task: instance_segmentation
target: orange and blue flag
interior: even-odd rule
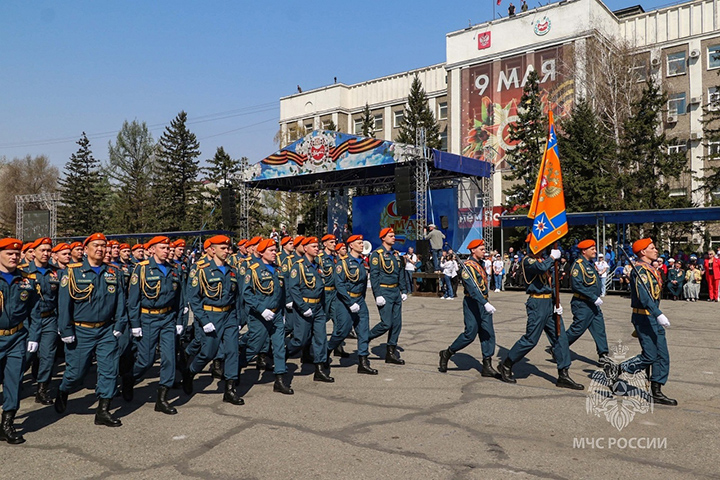
[[[561,169],[558,151],[557,139],[552,111],[549,111],[549,133],[528,215],[533,221],[529,248],[536,253],[549,246],[567,234],[568,230]]]

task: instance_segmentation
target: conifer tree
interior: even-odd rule
[[[698,174],[698,179],[700,184],[698,189],[703,194],[706,205],[711,205],[715,206],[720,205],[720,197],[718,193],[720,190],[720,100],[717,96],[703,106],[703,117],[702,121],[703,131],[703,144],[705,151],[703,158],[705,167]],[[714,88],[716,92],[720,92],[720,85]]]
[[[361,118],[361,132],[364,137],[370,137],[375,138],[375,121],[374,117],[371,113],[368,103],[366,103]]]
[[[430,110],[426,94],[417,75],[416,75],[413,80],[398,135],[395,141],[401,143],[415,145],[418,131],[421,128],[425,128],[426,140],[427,147],[438,149],[441,147],[441,143],[439,126],[432,111]]]

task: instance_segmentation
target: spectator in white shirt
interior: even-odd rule
[[[453,254],[449,254],[443,253],[440,265],[444,274],[445,294],[443,298],[451,300],[455,297],[451,279],[457,275],[458,265]]]
[[[502,288],[502,282],[504,271],[504,263],[501,257],[498,253],[493,262],[493,275],[495,287],[495,292],[500,292]]]
[[[601,254],[599,257],[597,262],[595,262],[595,266],[599,274],[601,282],[601,297],[604,297],[606,293],[606,282],[609,266],[605,259],[604,255]]]
[[[407,252],[405,256],[405,271],[408,287],[408,289],[411,293],[413,290],[413,282],[412,275],[416,270],[416,264],[418,260],[417,256],[414,252],[413,247],[409,247]]]

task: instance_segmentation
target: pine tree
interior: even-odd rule
[[[415,145],[417,132],[421,128],[425,128],[426,142],[428,148],[440,149],[441,145],[440,133],[439,126],[432,111],[430,109],[426,95],[418,76],[416,75],[413,80],[402,120],[396,142]]]
[[[543,107],[539,89],[539,80],[537,72],[532,69],[528,76],[518,108],[518,121],[509,127],[509,137],[512,142],[518,142],[514,148],[507,150],[506,159],[511,171],[503,177],[505,181],[513,182],[511,186],[504,190],[504,194],[509,198],[508,206],[522,206],[521,211],[529,205],[532,199],[539,166],[542,158],[548,131],[546,118],[543,112]]]
[[[370,137],[375,138],[375,120],[370,110],[367,102],[362,112],[361,121],[361,132],[364,137]]]
[[[79,147],[78,151],[72,154],[64,169],[64,177],[58,180],[63,201],[58,210],[58,230],[67,236],[82,235],[88,235],[96,231],[103,231],[106,226],[106,221],[108,186],[107,179],[101,168],[100,162],[94,158],[90,147],[90,143],[84,131],[77,143]]]
[[[206,212],[202,217],[207,220],[207,226],[210,228],[222,228],[222,210],[221,199],[219,189],[223,187],[227,187],[234,186],[238,180],[238,176],[242,170],[242,162],[247,159],[240,160],[232,159],[222,146],[220,146],[212,159],[206,160],[209,166],[202,169],[205,173],[205,180],[208,184],[204,188],[205,198],[209,199],[205,208]]]
[[[186,128],[187,113],[182,110],[165,130],[158,142],[158,153],[155,165],[154,186],[154,196],[157,203],[158,213],[157,222],[165,230],[177,230],[198,228],[196,217],[202,211],[200,191],[200,184],[198,180],[200,151],[196,135]]]
[[[339,130],[333,120],[330,120],[325,129],[327,131],[332,131],[334,132]]]

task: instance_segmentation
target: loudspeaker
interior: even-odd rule
[[[297,227],[297,234],[300,235],[304,236],[306,231],[306,225],[303,223],[299,223]]]
[[[447,230],[449,228],[449,224],[448,217],[446,216],[441,216],[440,219],[441,227],[443,230]]]
[[[221,201],[221,205],[223,225],[225,229],[230,230],[234,229],[237,225],[237,219],[235,195],[234,189],[230,188],[220,188]]]
[[[416,242],[416,254],[420,256],[422,262],[423,268],[427,271],[432,271],[432,258],[430,250],[430,245],[429,240],[422,240],[418,239]],[[426,270],[429,268],[431,270]]]
[[[396,208],[398,216],[410,216],[416,214],[417,207],[416,206],[416,199],[414,190],[409,192],[396,192],[395,196],[396,198]]]

